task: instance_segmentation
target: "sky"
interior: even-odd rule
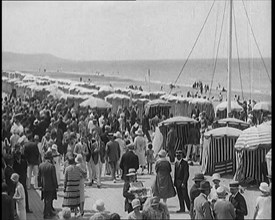
[[[162,1],[122,1],[118,2],[106,1],[85,1],[81,2],[71,1],[66,2],[50,1],[2,1],[2,51],[21,53],[48,53],[63,58],[77,60],[113,60],[186,59],[191,50],[213,2],[212,0],[191,0],[173,1]],[[264,57],[271,57],[271,0],[255,0],[251,1],[244,1],[261,52]],[[216,56],[221,27],[225,1],[221,0],[216,0],[211,13],[192,53],[190,58],[212,58]],[[242,0],[234,1],[235,20],[237,33],[239,57],[260,57],[246,18]],[[229,4],[226,0],[226,10],[224,24],[222,31],[218,56],[222,58],[227,57],[228,51],[228,18]],[[233,26],[233,57],[237,57],[235,30]]]

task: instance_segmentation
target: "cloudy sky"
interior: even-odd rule
[[[53,2],[2,1],[2,50],[20,53],[49,53],[59,57],[77,60],[109,60],[142,59],[186,59],[202,26],[213,1],[197,0],[168,1],[102,2],[72,2]],[[271,0],[254,0],[252,1],[244,1],[248,12],[259,47],[264,57],[271,57]],[[217,47],[220,32],[225,1],[217,0],[193,52],[190,58],[213,58]],[[247,22],[242,0],[237,0],[234,4],[239,52],[241,57],[260,57]],[[219,57],[226,57],[228,49],[228,0],[220,46]],[[236,48],[235,33],[233,33],[233,56],[236,57]]]

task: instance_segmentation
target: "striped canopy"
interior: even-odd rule
[[[266,159],[268,160],[272,160],[272,149],[270,149],[268,153],[266,155]]]
[[[257,102],[253,108],[253,111],[257,111],[261,110],[271,112],[271,103],[269,102],[258,102],[258,104]]]
[[[240,135],[242,131],[238,129],[230,127],[222,127],[214,129],[213,129],[204,133],[204,136],[207,137],[211,136],[216,137],[221,137],[225,136],[234,137],[239,137],[239,135]]]
[[[177,125],[181,124],[185,124],[192,123],[190,124],[198,123],[198,121],[193,119],[189,117],[180,116],[176,116],[171,118],[170,118],[163,121],[158,124],[160,125],[164,125],[166,126],[170,124],[177,124]]]
[[[234,111],[239,111],[243,110],[243,107],[239,105],[236,101],[231,101],[231,110]],[[221,103],[217,105],[215,111],[216,109],[216,113],[218,111],[222,111],[226,109],[227,109],[227,101],[223,102],[221,102]]]
[[[270,147],[271,143],[271,124],[267,123],[263,123],[260,125],[251,127],[247,129],[243,130],[241,134],[237,140],[235,146],[236,150],[240,150],[244,149],[249,150],[255,150],[260,147],[266,148],[264,147]]]

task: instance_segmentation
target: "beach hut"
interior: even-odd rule
[[[112,113],[116,113],[120,105],[123,109],[125,107],[129,107],[130,101],[130,97],[126,95],[115,93],[111,93],[113,94],[110,94],[105,97],[105,101],[110,102],[108,103],[112,104]]]
[[[159,99],[154,100],[150,101],[145,105],[145,114],[148,115],[149,118],[153,118],[156,114],[165,115],[166,119],[169,116],[171,105],[169,102]]]
[[[203,174],[208,175],[212,175],[213,173],[228,174],[235,174],[235,151],[234,146],[237,139],[241,133],[241,130],[235,128],[229,127],[221,127],[219,128],[213,129],[209,131],[205,132],[204,137],[203,149],[202,162],[201,170]]]
[[[267,122],[260,125],[251,127],[242,131],[241,135],[240,135],[235,144],[236,154],[236,172],[234,178],[240,182],[251,181],[256,181],[256,184],[266,180],[264,174],[266,171],[266,155],[271,148],[271,123]]]
[[[171,118],[170,118],[163,121],[159,123],[155,133],[155,137],[153,141],[154,152],[156,153],[161,149],[167,149],[166,143],[167,135],[167,134],[169,130],[168,126],[172,124],[175,126],[176,134],[177,132],[176,138],[175,152],[178,149],[186,150],[185,147],[188,143],[189,139],[189,133],[191,124],[195,124],[199,123],[195,120],[189,117],[180,116],[176,116]],[[161,137],[162,141],[161,142],[157,140],[157,137]]]
[[[228,117],[227,116],[227,101],[223,101],[225,102],[222,102],[216,106],[215,113],[216,117],[220,119]],[[231,101],[231,111],[234,115],[234,113],[238,113],[242,111],[243,109],[243,107],[239,105],[236,101]]]
[[[98,97],[102,99],[103,99],[108,95],[115,92],[114,88],[110,86],[101,86],[99,90],[98,91]]]
[[[234,118],[222,118],[224,119],[217,120],[213,122],[212,126],[213,128],[224,127],[231,127],[236,128],[242,130],[246,129],[250,126],[249,125],[248,123],[238,119]]]
[[[266,155],[266,159],[267,167],[268,175],[270,175],[271,177],[272,173],[272,149],[270,149],[268,153]]]
[[[80,103],[80,107],[88,107],[88,106],[92,109],[108,109],[112,107],[112,105],[108,102],[107,102],[104,100],[99,98],[93,97],[91,97],[86,100]]]

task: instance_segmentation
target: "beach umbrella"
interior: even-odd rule
[[[236,101],[231,101],[231,110],[234,111],[239,111],[243,110],[243,107],[239,105]],[[223,110],[227,109],[227,101],[223,102],[222,102],[216,106],[216,112],[219,111],[223,111]]]
[[[241,134],[237,140],[235,146],[236,150],[240,150],[245,149],[250,150],[254,150],[260,147],[270,147],[272,139],[271,136],[271,124],[267,123],[263,123],[260,125],[251,127],[244,130],[243,130]]]
[[[181,116],[177,116],[170,118],[163,121],[158,124],[161,125],[165,125],[165,126],[167,125],[174,124],[178,125],[183,124],[191,124],[198,123],[198,121],[189,117]]]
[[[105,109],[110,108],[113,106],[110,103],[102,99],[94,97],[91,97],[86,100],[80,103],[80,106],[85,107],[90,106],[90,108],[94,108]]]
[[[269,102],[259,102],[255,104],[253,108],[253,111],[264,110],[262,111],[267,111],[271,112],[271,103]]]

